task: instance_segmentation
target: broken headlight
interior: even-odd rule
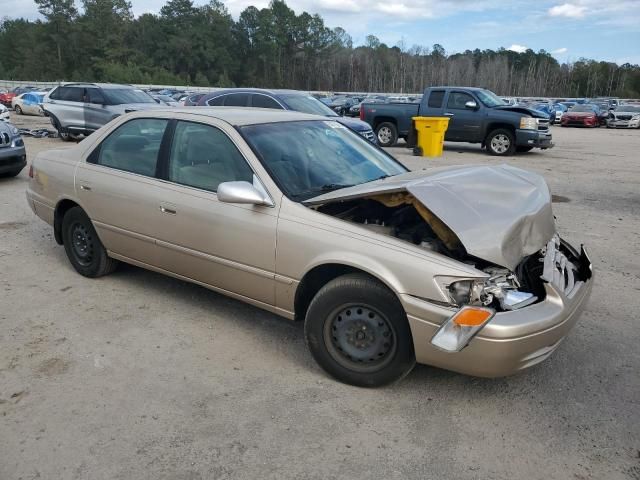
[[[487,271],[491,276],[483,278],[467,279],[461,279],[453,277],[436,277],[436,281],[446,300],[454,306],[488,306],[499,307],[503,310],[515,310],[533,304],[538,298],[531,293],[520,291],[520,283],[513,273],[500,269],[492,269]]]

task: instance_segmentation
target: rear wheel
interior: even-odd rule
[[[363,274],[348,274],[332,280],[319,291],[310,304],[305,321],[305,336],[308,347],[318,364],[328,373],[340,381],[353,385],[365,387],[381,386],[403,378],[414,367],[415,359],[412,336],[405,313],[397,297],[385,286],[374,279]]]
[[[390,147],[396,144],[398,139],[398,134],[396,126],[390,122],[384,122],[377,126],[376,131],[376,135],[379,145],[383,147]]]
[[[496,129],[489,133],[485,142],[487,150],[491,155],[498,156],[504,156],[513,155],[516,149],[514,133],[506,129]]]
[[[91,221],[81,207],[74,207],[67,211],[62,221],[62,235],[64,247],[71,264],[81,275],[92,278],[103,276],[114,271],[118,262],[109,257],[95,230]]]

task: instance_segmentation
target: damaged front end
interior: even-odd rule
[[[551,198],[547,185],[539,175],[504,165],[497,167],[460,167],[428,173],[414,172],[382,181],[344,189],[317,197],[306,203],[317,211],[361,226],[373,232],[406,241],[424,250],[436,253],[474,267],[480,274],[475,278],[436,276],[432,277],[442,298],[433,300],[456,309],[454,314],[442,324],[431,340],[433,345],[444,351],[455,352],[462,350],[496,314],[519,310],[545,300],[548,282],[569,298],[590,276],[590,264],[584,252],[578,253],[558,237],[551,208]]]

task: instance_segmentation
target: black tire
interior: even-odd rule
[[[398,134],[396,126],[390,122],[383,122],[377,126],[375,132],[377,141],[379,146],[386,147],[392,147],[397,143],[398,139]]]
[[[495,156],[508,156],[513,155],[516,149],[514,133],[506,129],[497,129],[490,132],[486,138],[485,143],[488,153]]]
[[[14,110],[18,115],[22,115],[23,113],[23,112],[20,106],[18,105],[16,105],[14,109]]]
[[[362,387],[377,387],[399,380],[409,373],[415,364],[415,356],[410,328],[403,308],[396,296],[385,286],[374,279],[363,274],[347,274],[328,282],[314,297],[307,312],[304,329],[306,342],[315,360],[328,374],[345,383]]]
[[[516,152],[521,153],[525,153],[530,151],[535,147],[527,146],[520,146],[516,147]]]
[[[107,252],[100,240],[88,216],[80,207],[74,207],[66,212],[62,222],[62,237],[65,250],[70,262],[77,272],[86,277],[94,278],[106,275],[114,271],[118,264],[117,260],[108,257]]]

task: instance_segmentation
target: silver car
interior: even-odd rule
[[[93,83],[73,83],[59,86],[44,97],[43,109],[61,138],[66,141],[76,138],[80,135],[88,135],[120,115],[132,111],[143,110],[162,107],[150,95],[143,91],[128,85]]]

